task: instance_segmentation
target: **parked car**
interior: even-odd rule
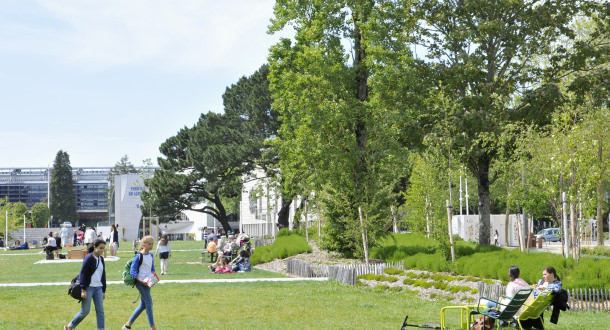
[[[540,231],[535,235],[537,241],[541,236],[545,241],[549,242],[552,242],[561,241],[561,233],[560,228],[547,228]]]
[[[61,227],[65,227],[64,226],[68,228],[72,227],[72,223],[70,222],[65,222],[61,224]]]

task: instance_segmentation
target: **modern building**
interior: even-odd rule
[[[89,167],[87,168],[73,168],[74,189],[78,215],[80,221],[96,220],[101,221],[109,219],[108,208],[108,191],[109,183],[108,179],[111,167]],[[7,197],[9,202],[24,202],[30,210],[35,203],[48,203],[49,187],[51,168],[0,168],[0,195],[2,198]]]

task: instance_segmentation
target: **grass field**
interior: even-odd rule
[[[283,329],[287,328],[308,329],[399,329],[406,313],[412,323],[439,322],[439,311],[448,303],[422,300],[409,293],[399,293],[354,286],[341,285],[335,282],[265,282],[243,283],[163,283],[163,279],[282,277],[278,274],[259,270],[249,273],[227,274],[210,274],[201,262],[200,245],[196,242],[172,242],[173,252],[169,267],[169,275],[161,277],[162,282],[152,289],[156,325],[158,329]],[[73,318],[80,308],[79,304],[67,295],[67,285],[60,286],[0,287],[0,329],[59,329]],[[0,252],[0,283],[24,282],[67,282],[78,273],[80,263],[50,264],[33,264],[39,260],[45,259],[43,255],[23,254],[31,251]],[[120,284],[108,286],[105,304],[106,329],[119,329],[128,318],[135,306],[132,302],[138,297],[137,290]],[[548,324],[547,329],[605,329],[610,319],[610,315],[606,313],[561,313],[559,325]],[[119,280],[125,262],[132,252],[120,253],[121,261],[108,262],[108,280]],[[92,307],[92,312],[81,324],[80,329],[95,329],[95,314]],[[144,312],[134,324],[134,329],[148,329]],[[456,326],[457,314],[450,317],[450,325]]]

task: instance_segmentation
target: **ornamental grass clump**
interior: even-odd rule
[[[303,253],[311,253],[312,249],[308,244],[305,238],[295,231],[288,231],[287,229],[283,229],[278,232],[276,239],[272,245],[256,247],[250,259],[253,265],[269,262],[275,259],[283,259],[295,255]]]

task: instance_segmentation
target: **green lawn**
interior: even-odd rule
[[[347,286],[332,282],[265,282],[243,283],[160,283],[152,289],[156,324],[159,329],[201,329],[212,328],[235,329],[283,329],[287,328],[306,329],[399,329],[406,313],[412,323],[439,322],[439,309],[451,303],[426,301],[406,292],[399,293],[356,286]],[[70,321],[80,308],[79,304],[67,295],[67,285],[57,286],[15,287],[0,287],[0,329],[58,329]],[[15,255],[2,252],[0,256],[0,283],[17,282],[42,282],[69,281],[78,271],[80,265],[76,263],[67,264],[33,265],[35,261],[43,259],[42,255]],[[257,270],[251,273],[227,274],[209,274],[203,265],[195,263],[202,259],[199,251],[176,251],[171,258],[168,279],[197,278],[279,277],[279,274]],[[105,302],[106,329],[119,329],[128,318],[135,307],[132,302],[138,295],[135,289],[120,284],[109,285]],[[548,325],[546,329],[604,329],[610,320],[609,313],[561,313],[559,325]],[[131,254],[126,252],[120,262],[108,262],[108,280],[119,280],[125,260]],[[199,248],[195,242],[172,242],[173,250]],[[81,325],[80,329],[95,329],[95,315],[93,310]],[[134,329],[148,329],[144,312],[136,322]],[[456,326],[457,314],[451,314],[449,326]]]

